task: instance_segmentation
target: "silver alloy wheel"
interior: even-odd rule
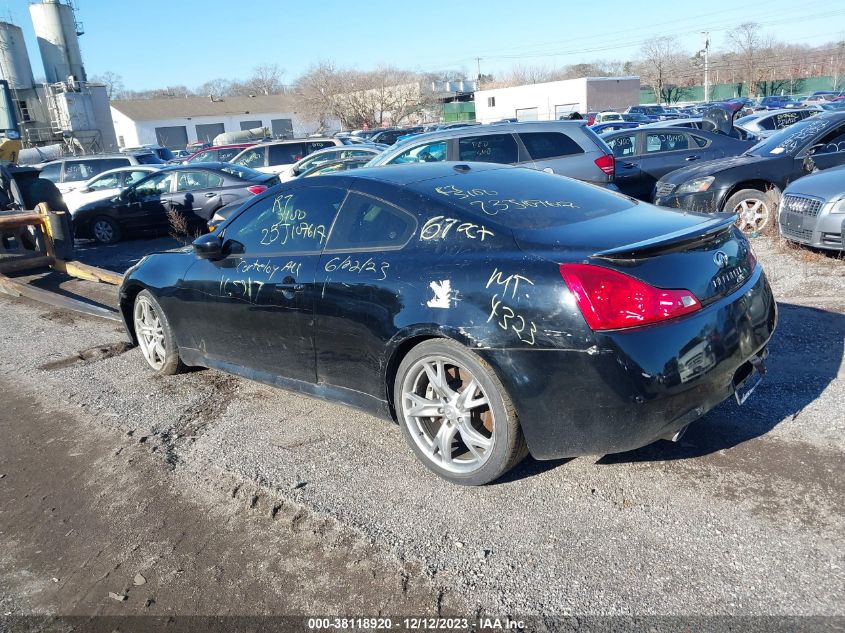
[[[737,225],[743,233],[759,232],[768,224],[770,216],[770,211],[769,207],[763,199],[747,199],[741,201],[734,207],[733,212],[739,215]]]
[[[98,241],[108,243],[112,241],[114,237],[114,229],[110,222],[101,219],[94,222],[93,229],[94,234]]]
[[[424,455],[436,465],[452,473],[470,473],[481,467],[491,455],[494,442],[494,419],[487,395],[473,374],[454,360],[443,356],[429,356],[419,360],[408,371],[402,386],[402,406],[403,417],[413,440]]]
[[[166,354],[162,321],[155,308],[148,298],[141,296],[136,300],[134,308],[134,327],[143,355],[151,367],[158,372],[164,365],[166,360]]]

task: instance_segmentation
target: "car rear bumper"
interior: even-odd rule
[[[735,393],[734,381],[757,355],[762,355],[777,323],[776,302],[760,265],[751,278],[740,289],[696,313],[664,325],[596,334],[594,346],[587,350],[489,350],[480,352],[495,369],[514,402],[531,454],[540,460],[591,454],[605,454],[635,449],[680,430]]]

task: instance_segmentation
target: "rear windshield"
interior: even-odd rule
[[[268,177],[268,174],[239,165],[229,163],[221,166],[219,170],[244,180],[259,180]]]
[[[488,170],[424,181],[412,185],[413,189],[433,199],[452,204],[475,216],[514,229],[525,228],[538,229],[575,223],[619,212],[638,204],[629,198],[592,185],[526,168]]]

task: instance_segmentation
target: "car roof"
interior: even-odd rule
[[[194,170],[198,168],[203,169],[220,170],[225,167],[234,167],[230,162],[210,161],[208,162],[199,162],[187,164],[179,164],[167,165],[157,171],[163,171],[167,172],[172,171],[185,171]]]
[[[339,172],[335,174],[327,174],[319,178],[336,178],[343,177],[383,182],[403,186],[409,185],[424,181],[450,177],[458,177],[468,169],[473,172],[491,171],[498,169],[514,169],[513,166],[493,163],[477,162],[445,162],[413,163],[363,168],[347,172]]]
[[[447,139],[469,135],[486,134],[499,134],[505,131],[519,132],[536,131],[546,131],[551,128],[562,127],[580,128],[586,126],[586,120],[581,119],[577,120],[561,120],[499,123],[495,125],[470,126],[432,131],[412,136],[407,140],[416,139],[436,139],[440,138]]]
[[[288,139],[278,140],[259,143],[249,146],[255,148],[274,145],[291,144],[296,143],[311,142],[330,141],[333,143],[338,142],[338,139],[331,137],[322,136],[320,137],[312,137]]]

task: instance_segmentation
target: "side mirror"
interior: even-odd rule
[[[91,188],[87,187],[84,187],[78,190],[81,193],[89,193],[92,191]]]
[[[195,252],[199,258],[210,260],[220,260],[223,256],[223,241],[219,234],[214,233],[210,233],[198,237],[192,244]]]

